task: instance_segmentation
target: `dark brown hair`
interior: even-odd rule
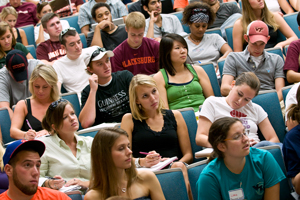
[[[191,24],[190,19],[193,15],[194,14],[193,10],[198,8],[201,9],[206,9],[207,11],[206,13],[209,17],[208,26],[212,25],[214,22],[216,17],[214,12],[212,11],[211,6],[206,3],[202,2],[195,2],[188,5],[184,8],[182,22],[184,24]]]

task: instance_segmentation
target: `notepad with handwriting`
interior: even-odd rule
[[[143,168],[137,168],[138,170],[140,169],[144,169],[153,171],[157,171],[162,169],[176,160],[178,160],[177,156],[173,156],[175,157],[172,157],[164,161],[160,162],[159,163],[155,165],[150,168],[146,168],[142,167]]]

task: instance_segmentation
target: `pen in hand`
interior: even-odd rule
[[[32,128],[27,118],[26,120],[27,124],[30,129],[32,129]]]
[[[141,154],[145,155],[149,155],[149,153],[145,152],[138,152]],[[160,155],[159,157],[161,157]]]

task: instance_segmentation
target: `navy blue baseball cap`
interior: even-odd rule
[[[27,69],[28,65],[28,61],[25,54],[22,51],[15,49],[9,52],[6,57],[6,67],[11,73],[16,81],[23,81],[28,79],[28,71]]]
[[[42,141],[38,140],[27,140],[21,139],[23,140],[19,140],[15,141],[7,146],[3,159],[4,166],[19,152],[25,149],[27,150],[30,149],[39,153],[40,157],[42,156],[45,150],[45,145]]]

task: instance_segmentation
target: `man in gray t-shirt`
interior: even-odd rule
[[[39,64],[43,64],[41,61],[32,59],[27,60],[26,55],[21,51],[16,49],[9,52],[6,57],[6,67],[3,67],[0,71],[0,108],[4,107],[8,108],[11,119],[13,114],[11,107],[17,103],[18,101],[26,98],[32,95],[29,91],[28,83],[32,72],[35,67]]]
[[[223,74],[222,80],[221,91],[222,96],[227,96],[230,90],[234,80],[238,76],[243,72],[251,71],[254,72],[259,79],[261,83],[260,90],[265,90],[276,89],[278,96],[279,100],[282,101],[282,94],[281,90],[284,85],[284,76],[283,67],[284,63],[282,58],[279,55],[266,52],[264,49],[266,44],[270,38],[267,25],[263,21],[257,20],[250,23],[247,28],[247,34],[244,35],[244,39],[248,42],[248,46],[246,48],[243,52],[231,52],[227,57],[224,65]]]

